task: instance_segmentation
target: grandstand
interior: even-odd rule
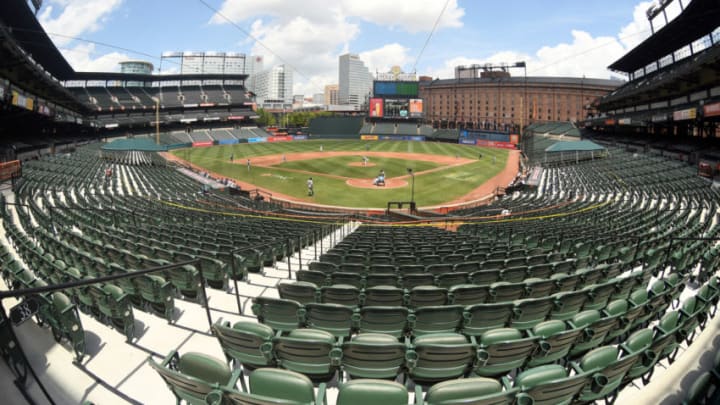
[[[2,101],[2,113],[40,139],[50,133],[73,146],[69,151],[48,150],[22,165],[22,174],[0,190],[0,313],[0,384],[6,403],[254,403],[407,404],[488,403],[496,404],[621,403],[719,403],[720,331],[718,268],[720,261],[720,191],[686,162],[629,145],[634,131],[616,131],[591,123],[593,139],[604,142],[601,158],[526,161],[543,168],[537,188],[516,188],[482,206],[466,206],[446,216],[394,223],[392,215],[370,217],[331,211],[294,209],[252,197],[251,191],[169,163],[162,154],[139,148],[139,143],[160,148],[144,135],[109,143],[71,141],[73,132],[86,135],[101,114],[89,104],[91,95],[106,106],[128,106],[137,88],[101,88],[77,90],[78,98],[37,70],[37,64],[56,77],[73,77],[46,36],[14,41],[15,35],[39,35],[38,30],[11,30],[11,22],[38,23],[25,1],[0,2],[0,32],[5,37],[0,56],[11,53],[31,83],[0,65],[0,84],[32,96],[32,91],[54,93],[54,110],[90,120],[53,123],[40,112]],[[416,124],[368,122],[359,117],[319,117],[310,123],[311,138],[358,139],[360,134],[429,136]],[[220,124],[211,128],[194,121],[159,134],[164,145],[234,141],[271,135],[254,126]],[[570,123],[549,123],[528,127],[522,150],[528,158],[563,141],[579,141]],[[228,89],[202,85],[163,91],[163,99],[179,103],[166,111],[167,120],[196,119],[212,113],[180,105],[182,93],[189,102],[231,93]],[[616,112],[638,101],[635,97],[603,100],[600,105]],[[432,132],[432,137],[458,142],[460,131]],[[12,48],[19,43],[49,50],[43,55]],[[694,0],[684,11],[695,14],[695,3],[710,8],[707,1]],[[715,82],[708,84],[706,105],[713,102]],[[124,116],[130,122],[150,115]]]

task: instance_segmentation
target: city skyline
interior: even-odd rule
[[[388,71],[391,66],[398,65],[406,72],[438,78],[451,78],[456,65],[527,61],[527,75],[611,78],[620,76],[605,69],[608,65],[651,34],[645,13],[652,1],[610,0],[606,2],[577,2],[558,0],[551,7],[535,2],[515,0],[499,4],[482,4],[478,2],[450,0],[444,10],[445,0],[400,0],[391,4],[372,0],[361,2],[341,1],[330,4],[316,0],[300,3],[277,0],[255,3],[232,0],[191,1],[178,3],[131,0],[47,0],[38,13],[38,18],[54,42],[76,70],[95,71],[118,71],[117,63],[123,60],[146,60],[158,67],[161,53],[171,50],[236,52],[264,57],[266,67],[284,64],[295,72],[293,94],[311,94],[322,92],[325,85],[338,82],[338,56],[347,53],[357,53],[372,73]],[[172,67],[163,65],[163,72],[172,71]],[[432,36],[428,37],[437,21],[437,27]],[[670,9],[669,18],[679,11]]]

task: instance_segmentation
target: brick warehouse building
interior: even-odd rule
[[[536,122],[559,121],[582,121],[590,114],[596,113],[592,103],[597,99],[608,94],[625,82],[616,80],[556,77],[512,77],[505,71],[484,72],[478,77],[464,77],[456,74],[456,79],[432,79],[426,76],[420,77],[419,96],[424,99],[425,118],[427,122],[438,128],[461,128],[511,130]]]

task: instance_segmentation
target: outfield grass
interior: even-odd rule
[[[406,168],[411,167],[416,172],[439,167],[436,163],[416,160],[370,157],[370,163],[376,163],[375,167],[351,167],[347,164],[352,161],[359,162],[364,151],[389,152],[419,153],[433,155],[455,156],[473,159],[473,163],[416,175],[414,197],[419,206],[438,205],[455,199],[468,193],[503,170],[508,154],[508,150],[443,143],[403,141],[359,141],[321,140],[288,142],[224,145],[202,148],[190,148],[175,150],[173,154],[191,163],[223,176],[254,184],[263,188],[314,203],[354,207],[385,207],[388,201],[409,201],[411,196],[411,181],[405,187],[390,189],[379,188],[365,189],[352,187],[346,184],[344,178],[335,178],[328,175],[356,178],[373,178],[382,167],[389,177],[406,175]],[[324,151],[357,151],[359,156],[351,157],[344,156],[300,161],[290,161],[269,167],[252,166],[248,171],[245,161],[257,156],[319,151],[321,144]],[[307,176],[312,176],[315,183],[315,196],[308,198],[306,184]],[[234,155],[235,163],[229,161],[230,155]],[[312,173],[296,173],[296,169]]]
[[[281,169],[302,170],[316,173],[331,174],[344,177],[353,178],[372,178],[376,177],[380,170],[384,170],[387,177],[394,177],[406,174],[406,169],[410,167],[417,172],[433,169],[441,165],[432,162],[406,159],[397,159],[382,157],[370,157],[369,162],[370,166],[350,166],[351,163],[360,163],[363,161],[357,156],[338,156],[336,157],[321,158],[309,160],[287,162],[274,166]]]

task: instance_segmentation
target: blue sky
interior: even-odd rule
[[[579,76],[609,78],[612,74],[605,67],[650,35],[645,11],[653,2],[620,0],[586,1],[569,0],[541,1],[520,0],[492,1],[450,0],[438,21],[446,0],[262,0],[46,0],[38,15],[41,23],[76,70],[115,71],[119,60],[136,59],[148,60],[158,66],[161,53],[165,51],[229,51],[264,55],[265,67],[285,62],[294,69],[295,93],[308,95],[322,91],[323,85],[337,82],[337,58],[344,52],[358,53],[372,71],[384,71],[398,64],[406,71],[416,70],[417,74],[443,78],[452,77],[454,66],[461,64],[527,61],[527,75],[556,76]],[[436,20],[439,24],[419,60],[419,54]],[[165,71],[174,67],[164,66]]]

